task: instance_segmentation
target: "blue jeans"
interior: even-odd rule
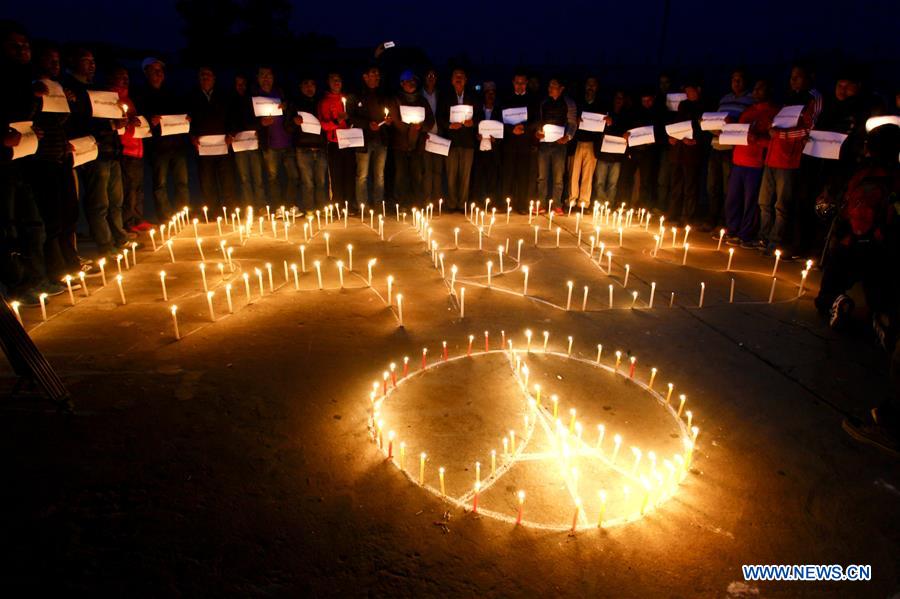
[[[761,185],[758,200],[760,211],[760,219],[759,238],[771,245],[777,245],[782,241],[787,230],[790,215],[795,203],[794,188],[797,176],[798,170],[774,168],[766,166],[763,172]]]
[[[543,202],[548,199],[548,177],[552,176],[553,180],[552,195],[555,204],[559,207],[562,198],[566,165],[566,145],[553,143],[540,143],[538,155],[538,174],[537,183],[538,199]]]
[[[743,241],[751,241],[758,227],[759,213],[758,198],[763,169],[759,168],[740,166],[733,166],[728,180],[728,190],[725,205],[727,231],[729,235],[736,235]]]
[[[299,194],[299,177],[293,148],[269,148],[262,151],[262,156],[266,171],[270,201],[270,206],[295,205]],[[285,181],[286,187],[282,189],[279,179],[280,165],[285,170]]]
[[[264,187],[260,154],[259,150],[248,150],[240,152],[235,152],[233,155],[241,191],[241,196],[246,206],[262,207],[264,194]]]
[[[326,148],[297,148],[295,152],[297,165],[300,177],[301,186],[300,209],[321,209],[326,205],[328,198],[328,192],[326,184],[328,174]]]
[[[153,176],[153,185],[155,216],[158,222],[165,222],[177,211],[189,204],[188,174],[186,152],[185,148],[176,147],[159,150],[154,148],[150,155],[150,159]],[[170,179],[174,187],[173,201],[169,201],[168,186]]]
[[[110,160],[98,159],[81,166],[85,187],[83,199],[84,210],[91,234],[101,254],[110,253],[127,240],[122,221],[123,192],[121,166],[117,159]]]
[[[380,203],[384,198],[384,175],[387,152],[387,147],[374,140],[367,143],[366,152],[356,152],[356,203],[369,203],[368,182],[370,169],[372,173],[372,190],[371,199],[373,203]]]
[[[592,191],[592,200],[603,202],[608,201],[612,204],[615,200],[617,191],[617,187],[621,168],[621,162],[599,159],[594,170],[594,177]]]

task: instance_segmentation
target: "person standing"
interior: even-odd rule
[[[627,155],[629,160],[633,161],[638,173],[637,177],[639,189],[638,194],[639,205],[648,209],[653,208],[659,208],[660,201],[657,197],[657,191],[659,152],[660,145],[667,142],[667,136],[665,132],[665,107],[661,111],[656,102],[656,94],[651,90],[646,90],[640,94],[640,105],[632,115],[632,128],[652,126],[654,130],[654,143],[628,147]],[[623,137],[628,138],[630,133],[626,132]]]
[[[534,157],[537,153],[537,143],[535,134],[538,128],[539,109],[535,96],[527,91],[528,77],[524,71],[518,70],[512,80],[513,93],[502,102],[505,109],[518,108],[527,109],[527,117],[522,123],[508,124],[504,118],[504,132],[502,166],[502,185],[504,194],[509,198],[514,209],[520,214],[526,214],[529,200],[534,199],[531,194],[536,176],[532,166]]]
[[[299,192],[299,178],[294,150],[291,137],[285,128],[284,120],[285,96],[282,90],[275,86],[275,75],[272,67],[264,65],[258,68],[256,85],[253,94],[277,100],[282,111],[281,115],[258,117],[260,127],[259,144],[262,154],[262,160],[265,169],[269,197],[273,206],[283,205],[292,206],[297,203]],[[285,188],[281,186],[279,176],[281,170],[284,171]]]
[[[443,195],[443,181],[447,158],[440,154],[429,152],[423,152],[424,165],[423,196],[425,203],[436,203]],[[432,114],[436,117],[430,129],[425,129],[425,134],[439,134],[437,119],[439,101],[443,99],[443,93],[437,90],[437,71],[433,68],[429,68],[426,72],[422,92],[422,96],[428,104]]]
[[[425,173],[425,160],[434,155],[429,153],[427,157],[424,148],[427,132],[434,127],[435,119],[429,102],[417,91],[418,79],[412,70],[405,70],[400,76],[401,89],[389,108],[393,123],[392,134],[392,146],[395,169],[395,199],[406,207],[417,201],[428,197],[423,185]],[[424,120],[420,122],[404,122],[401,111],[403,106],[421,108],[424,112]]]
[[[700,230],[706,231],[717,230],[722,221],[724,200],[729,187],[729,178],[732,168],[732,146],[724,146],[719,143],[719,131],[712,131],[711,148],[707,165],[707,195],[709,206],[705,222]],[[747,87],[746,74],[742,69],[736,69],[732,72],[730,81],[731,91],[720,99],[717,112],[728,114],[726,121],[730,123],[737,122],[742,112],[754,103],[752,94]]]
[[[134,100],[139,113],[145,116],[150,123],[152,136],[145,141],[144,148],[149,156],[152,171],[155,214],[157,222],[162,223],[168,221],[174,213],[189,204],[189,195],[187,161],[187,135],[181,134],[163,136],[160,124],[162,115],[178,115],[187,113],[187,106],[183,98],[177,94],[165,83],[166,75],[164,62],[151,56],[141,63],[147,84]],[[170,183],[174,189],[170,199],[169,188]]]
[[[262,165],[261,154],[258,148],[232,152],[234,163],[242,199],[245,206],[254,206],[261,209],[264,205],[265,190],[262,174]],[[250,132],[254,133],[258,142],[262,128],[254,114],[247,77],[239,74],[235,76],[233,94],[230,99],[228,111],[228,131],[233,140],[240,133]]]
[[[448,196],[445,210],[463,212],[464,206],[468,203],[470,180],[476,142],[475,116],[479,113],[476,109],[477,99],[467,88],[467,75],[465,69],[457,67],[452,71],[450,92],[440,105],[438,111],[438,122],[443,135],[451,141],[447,163]],[[470,117],[461,122],[451,122],[451,111],[453,106],[466,106],[470,111]]]
[[[363,74],[364,89],[349,110],[351,125],[364,131],[365,147],[356,150],[356,204],[377,205],[384,201],[384,173],[390,136],[390,126],[393,120],[387,109],[388,100],[380,91],[381,75],[378,66],[370,66]],[[369,177],[371,171],[372,193],[369,195]]]
[[[232,142],[228,133],[228,104],[226,99],[216,86],[216,77],[212,68],[203,65],[198,71],[198,86],[188,96],[188,112],[190,119],[190,133],[191,141],[198,153],[197,160],[198,174],[203,202],[217,208],[221,206],[233,206],[233,170],[228,153],[217,155],[200,155],[200,138],[204,136],[226,136],[226,146]]]
[[[566,146],[574,137],[577,127],[577,108],[574,101],[564,94],[565,90],[564,82],[558,77],[552,77],[548,83],[548,97],[540,104],[539,117],[540,126],[535,135],[540,142],[538,160],[538,199],[542,202],[552,199],[557,212],[562,213],[561,201],[563,192],[566,161]],[[562,127],[564,131],[561,137],[552,142],[544,142],[546,136],[544,128],[547,124]],[[548,193],[548,180],[552,177],[552,191]]]
[[[770,140],[759,194],[760,220],[758,248],[770,256],[785,240],[793,223],[791,219],[796,207],[798,188],[798,176],[803,148],[811,130],[815,125],[822,111],[822,95],[812,87],[812,72],[808,66],[798,64],[791,68],[790,90],[784,106],[803,105],[797,125],[789,127],[773,127],[770,131]],[[793,248],[787,248],[784,255],[793,256]]]
[[[314,133],[303,130],[304,118],[301,112],[316,117],[318,103],[316,81],[311,76],[303,76],[299,85],[300,94],[290,103],[291,118],[285,122],[292,136],[297,166],[300,177],[301,189],[299,205],[301,209],[311,213],[324,208],[328,201],[327,179],[328,175],[325,138],[322,132]]]
[[[592,189],[594,176],[603,133],[588,131],[582,128],[582,112],[602,113],[598,92],[599,83],[596,76],[588,76],[584,84],[584,96],[581,102],[577,104],[578,110],[579,127],[574,136],[575,146],[574,155],[570,170],[570,188],[569,201],[589,205],[592,197]]]
[[[133,232],[145,231],[153,226],[143,218],[144,181],[143,138],[135,138],[135,131],[140,122],[136,108],[129,92],[130,77],[126,68],[119,66],[113,69],[111,77],[111,87],[118,93],[120,103],[126,110],[126,125],[118,131],[122,150],[120,161],[123,184],[123,196],[122,221],[126,231]]]
[[[602,202],[608,202],[612,205],[616,200],[619,179],[622,165],[625,155],[600,151],[598,154],[593,184],[592,200]],[[607,116],[607,124],[600,139],[607,135],[622,137],[630,126],[625,106],[625,95],[623,90],[617,90],[614,94],[611,107]]]
[[[349,128],[348,115],[346,109],[347,99],[342,93],[342,76],[336,72],[332,72],[327,75],[328,90],[319,102],[318,109],[318,117],[327,139],[327,160],[333,202],[340,204],[346,204],[349,210],[354,210],[355,153],[353,149],[339,149],[336,130]]]
[[[707,144],[708,135],[700,129],[700,121],[703,110],[701,103],[701,88],[698,82],[687,82],[683,89],[688,98],[680,102],[676,115],[675,122],[690,121],[692,126],[692,136],[679,139],[668,135],[672,173],[671,184],[671,195],[668,206],[667,220],[675,226],[683,226],[691,220],[695,212],[699,195],[699,183],[704,154]]]
[[[481,200],[492,198],[495,202],[498,198],[500,191],[500,172],[502,140],[490,137],[485,140],[480,133],[476,135],[480,145],[475,155],[473,169],[473,189],[476,199]],[[483,101],[476,119],[479,122],[486,120],[502,121],[502,110],[496,101],[497,94],[496,85],[493,81],[486,81],[483,86]]]

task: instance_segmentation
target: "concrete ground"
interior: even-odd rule
[[[862,413],[889,392],[885,357],[863,332],[838,337],[824,326],[811,304],[819,273],[811,273],[804,296],[796,299],[801,264],[781,263],[773,304],[768,303],[773,261],[738,248],[731,274],[724,272],[727,255],[709,236],[692,231],[687,265],[669,239],[654,259],[652,235],[632,226],[619,249],[617,232],[604,225],[600,238],[614,254],[612,277],[587,258],[589,219],[582,223],[582,251],[575,250],[575,217],[554,219],[564,227],[559,250],[543,216],[538,249],[525,216],[500,214],[480,254],[477,231],[462,215],[443,215],[431,223],[445,260],[446,278],[434,267],[425,243],[409,224],[396,223],[389,210],[384,240],[357,219],[328,226],[332,259],[326,259],[322,233],[306,245],[306,263],[322,260],[324,291],[318,291],[314,271],[299,276],[300,292],[283,275],[282,260],[299,263],[300,228],[290,230],[290,242],[255,236],[242,248],[234,233],[234,314],[229,316],[217,267],[215,225],[201,225],[217,321],[211,323],[190,226],[174,241],[175,265],[164,251],[139,251],[137,267],[124,271],[124,307],[111,277],[106,289],[90,278],[91,295],[69,307],[67,295],[51,298],[47,323],[36,308],[22,311],[31,335],[73,394],[77,414],[65,417],[38,400],[7,400],[0,421],[3,467],[4,586],[34,595],[50,589],[79,594],[278,596],[282,595],[726,597],[775,596],[888,597],[900,591],[900,473],[896,460],[852,440],[840,429],[843,415]],[[468,335],[489,330],[495,344],[501,329],[522,345],[524,328],[551,331],[553,349],[564,352],[566,336],[573,336],[573,354],[591,361],[602,342],[606,361],[616,349],[638,357],[636,378],[646,380],[651,365],[686,393],[700,432],[691,470],[674,497],[642,520],[607,530],[583,530],[575,534],[519,527],[448,506],[387,463],[369,434],[369,391],[387,363],[408,355],[416,369],[424,346],[435,361],[445,339],[451,356],[465,354]],[[872,564],[872,582],[744,582],[741,564]],[[403,297],[404,328],[386,302],[388,274]],[[276,290],[260,298],[255,271],[271,262]],[[455,288],[466,286],[465,318],[449,292],[450,264],[459,266]],[[347,243],[353,243],[354,268],[340,290],[335,259],[347,260]],[[522,264],[529,266],[529,298],[522,298],[523,273],[513,259],[522,238]],[[511,243],[504,274],[497,275],[497,244]],[[181,340],[175,341],[168,305],[177,302]],[[439,388],[419,398],[427,410],[442,400]],[[158,270],[166,269],[170,302],[162,301]],[[376,257],[374,289],[366,287],[366,262]],[[460,439],[435,440],[435,450],[451,453]],[[494,260],[493,289],[486,289],[485,261]],[[247,304],[241,273],[249,272],[253,302]],[[565,311],[568,279],[575,284],[571,311]],[[650,282],[657,282],[654,309],[647,309]],[[581,311],[582,286],[590,286],[586,313]],[[735,303],[728,303],[730,279],[735,278]],[[697,307],[701,281],[706,284],[703,308]],[[608,284],[614,284],[614,308],[608,308]],[[460,250],[454,249],[453,228],[460,227]],[[625,263],[630,266],[628,290],[622,289]],[[630,291],[640,293],[632,311]]]

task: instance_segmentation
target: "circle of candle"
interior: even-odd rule
[[[39,296],[39,301],[41,309],[42,315],[42,320],[45,321],[47,320],[46,301],[48,297],[48,293],[41,293]]]
[[[177,305],[171,305],[170,310],[173,320],[175,339],[180,341],[180,334],[178,325],[177,314]]]

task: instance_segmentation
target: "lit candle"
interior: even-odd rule
[[[155,240],[156,229],[150,229],[149,231],[149,235],[151,240],[153,251],[155,252],[157,248]],[[221,236],[221,231],[220,234]]]
[[[691,230],[690,224],[685,227],[685,232],[683,240],[683,244],[687,244],[688,237]]]
[[[208,286],[205,269],[205,264],[201,262],[199,265],[199,269],[201,273],[202,281],[204,292],[208,291]]]
[[[667,384],[668,392],[667,390],[666,403],[668,405],[670,404],[670,400],[673,393],[674,387],[673,382],[672,384],[671,382]]]
[[[39,300],[42,314],[42,320],[47,322],[46,300],[49,294],[45,293],[41,293],[39,296]]]
[[[573,518],[571,531],[572,533],[576,532],[579,514],[581,509],[582,504],[581,499],[576,497],[575,502],[575,509]]]
[[[567,284],[568,291],[567,298],[566,311],[569,311],[571,307],[571,303],[573,287],[573,281],[568,281]]]
[[[705,291],[705,283],[701,281],[700,286],[700,294],[698,308],[702,308],[703,306],[704,297]]]
[[[444,496],[446,495],[445,488],[445,468],[440,466],[439,471],[439,478],[441,495]]]
[[[402,303],[403,295],[398,293],[397,296],[397,304],[398,310],[399,326],[403,328],[403,305]]]
[[[419,476],[419,484],[424,486],[424,473],[426,458],[427,457],[425,452],[420,453]]]
[[[684,250],[683,257],[682,266],[686,265],[687,255],[688,257],[689,244],[685,243],[683,245]]]
[[[305,244],[300,244],[299,249],[301,257],[301,272],[305,273],[306,272],[305,261]]]
[[[406,446],[405,442],[400,442],[400,468],[405,471],[405,464]]]
[[[326,232],[323,236],[324,236],[325,243],[326,249],[326,256],[330,258],[330,234]]]
[[[344,285],[344,274],[343,276],[344,265],[343,261],[338,260],[336,264],[338,271],[340,288],[343,289]],[[399,299],[399,294],[398,297]]]
[[[776,284],[778,279],[773,277],[769,295],[768,300],[769,304],[773,303]]]
[[[487,352],[489,351],[489,333],[488,331],[484,331],[484,351]]]
[[[599,364],[600,362],[603,347],[602,344],[598,344],[597,347],[597,354],[596,363]]]
[[[227,283],[225,286],[227,302],[229,313],[233,313],[233,306],[231,292],[232,287],[230,283]]]
[[[201,261],[205,261],[205,256],[202,247],[203,242],[203,238],[196,238],[196,243],[201,260]]]
[[[465,310],[465,287],[460,287],[460,318],[463,319]]]
[[[680,417],[682,413],[684,406],[686,402],[686,395],[684,394],[680,394],[679,397],[679,407],[677,412],[677,416]]]
[[[459,227],[455,227],[454,230],[454,237],[455,249],[458,249],[458,243],[459,231],[460,231]]]
[[[653,386],[653,385],[657,372],[657,368],[653,367],[652,369],[651,367],[651,375],[648,383],[648,387],[651,391]]]
[[[776,249],[774,252],[775,258],[773,269],[771,276],[773,279],[776,275],[780,259],[782,254],[781,250]]]
[[[572,352],[573,338],[572,336],[568,336],[568,342],[567,355],[569,355],[570,356]]]
[[[486,264],[487,270],[487,287],[491,288],[491,282],[492,272],[493,262],[489,260]]]
[[[133,266],[137,266],[137,253],[138,243],[136,242],[132,242],[131,244],[132,256],[132,262]]]
[[[168,250],[170,257],[171,262],[174,263],[175,261],[174,253],[173,248],[173,241],[170,239],[166,241],[166,246]]]
[[[801,280],[798,292],[798,298],[802,296],[804,292],[804,286],[806,279],[808,275],[808,270],[801,270]]]
[[[610,275],[612,274],[612,269],[611,271],[612,263],[612,258],[613,256],[611,251],[607,251],[606,255],[608,264],[607,269],[607,274]]]
[[[534,229],[534,234],[535,232],[534,239],[534,244],[536,248],[538,246],[539,230],[539,226],[535,224]]]
[[[323,288],[321,270],[321,266],[319,261],[317,260],[313,262],[317,273],[318,287],[321,291]]]
[[[257,277],[259,288],[260,293],[261,297],[264,296],[264,284],[263,279],[262,272],[259,268],[255,268],[255,273]]]
[[[123,254],[116,254],[116,259],[117,273],[120,274],[122,273],[121,264],[123,258]]]
[[[602,529],[605,512],[607,499],[607,494],[605,490],[600,490],[598,493],[600,504],[600,508],[597,527]]]
[[[117,275],[116,278],[117,284],[119,291],[120,296],[123,306],[126,302],[123,286],[123,279],[122,275]]]
[[[616,460],[618,453],[622,443],[622,439],[621,435],[617,434],[614,437],[614,449],[611,458],[611,463],[614,464]]]
[[[199,236],[198,230],[198,226],[199,220],[195,217],[192,221],[193,229],[195,236],[195,238]]]
[[[442,341],[442,357],[445,362],[448,360],[448,352],[447,343],[446,341]]]
[[[613,285],[609,284],[608,288],[609,292],[609,308],[612,309],[613,307]]]
[[[525,491],[520,489],[517,493],[518,503],[518,511],[517,516],[516,525],[520,525],[522,523],[524,500],[525,502]]]
[[[215,293],[214,291],[208,291],[206,294],[210,318],[212,322],[216,321],[212,299]]]
[[[529,266],[523,266],[522,268],[524,276],[523,292],[523,296],[527,296],[528,284],[529,270]]]
[[[558,416],[558,404],[559,400],[558,395],[555,394],[551,395],[551,401],[553,405],[553,417],[555,420]]]
[[[71,283],[72,279],[71,275],[66,274],[64,279],[66,284],[71,305],[75,305],[75,300],[73,291]]]
[[[170,309],[173,321],[175,338],[176,340],[180,340],[180,335],[177,317],[177,305],[172,305]]]
[[[720,234],[718,239],[717,248],[717,252],[721,250],[722,243],[725,235],[726,230],[724,229],[720,229]]]
[[[543,330],[543,351],[546,352],[547,350],[548,343],[549,337],[549,332],[545,330],[544,332]]]

